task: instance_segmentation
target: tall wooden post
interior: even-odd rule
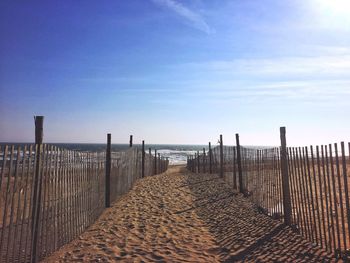
[[[195,153],[193,157],[193,172],[196,173],[197,173],[197,153]]]
[[[197,168],[199,174],[200,172],[200,158],[199,151],[197,151]]]
[[[134,146],[133,145],[133,135],[130,135],[129,146],[130,147]]]
[[[243,181],[242,172],[242,165],[241,154],[241,150],[239,138],[239,134],[237,132],[236,137],[236,141],[237,157],[238,175],[239,185],[239,189],[240,193],[244,193]]]
[[[152,161],[152,157],[151,148],[149,148],[149,154],[150,158],[149,159],[150,161],[149,166],[149,170],[150,174],[149,175],[153,174],[152,173],[153,168],[152,165],[153,167],[152,163],[153,165]]]
[[[209,142],[209,173],[212,174],[212,155],[211,142]]]
[[[234,189],[237,190],[237,178],[236,163],[237,156],[236,155],[237,151],[237,147],[236,150],[234,147],[233,149],[233,182],[234,180],[233,185]]]
[[[142,144],[142,172],[141,177],[143,178],[145,175],[145,144],[143,139]]]
[[[191,171],[194,172],[195,172],[194,159],[195,158],[192,154],[191,159]]]
[[[161,160],[160,153],[158,153],[158,169],[157,167],[158,173],[161,173],[162,171],[161,164],[162,164]]]
[[[38,239],[40,216],[41,201],[42,181],[41,166],[43,135],[43,126],[44,116],[34,116],[35,124],[35,142],[36,146],[35,157],[35,167],[33,196],[32,205],[33,203],[31,214],[32,219],[31,230],[32,228],[31,247],[31,262],[34,263],[38,262],[38,253],[39,255],[38,246]]]
[[[154,174],[157,174],[157,151],[155,148],[154,153]]]
[[[223,178],[224,171],[222,170],[224,170],[224,166],[223,161],[224,163],[223,150],[223,138],[221,134],[220,136],[220,177]]]
[[[205,168],[206,162],[205,164],[206,152],[204,147],[203,149],[203,173],[207,172],[206,171],[206,166]]]
[[[290,190],[289,182],[288,165],[287,155],[286,136],[286,128],[284,127],[280,127],[281,150],[280,155],[281,153],[280,161],[281,159],[281,169],[282,181],[283,197],[284,219],[284,223],[287,225],[291,225],[292,219],[291,221],[292,213],[291,203]]]
[[[105,207],[110,207],[110,181],[111,163],[111,135],[109,132],[107,135],[107,140],[106,155],[106,159],[105,178]]]
[[[36,116],[34,117],[35,123],[35,144],[42,144],[43,142],[43,126],[44,116]]]

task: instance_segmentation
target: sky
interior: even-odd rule
[[[128,143],[130,133],[134,135],[134,142],[169,144],[205,144],[210,141],[215,144],[220,134],[224,136],[224,144],[233,144],[235,133],[239,133],[242,145],[280,145],[279,127],[287,126],[287,145],[300,146],[349,141],[350,127],[350,2],[346,0],[207,0],[171,0],[39,1],[1,0],[0,8],[0,142],[32,142],[34,138],[34,115],[44,115],[44,142],[101,143],[106,142],[106,133],[112,133],[112,143]]]

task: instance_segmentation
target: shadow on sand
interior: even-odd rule
[[[194,209],[198,216],[204,221],[215,238],[220,251],[218,251],[223,262],[235,262],[239,261],[254,262],[337,262],[332,257],[319,247],[307,241],[301,236],[293,232],[290,228],[285,226],[280,222],[269,217],[263,214],[246,198],[234,191],[231,186],[226,183],[216,175],[188,173],[188,178],[186,184],[189,188],[194,199],[193,207],[184,211],[177,211],[180,213]]]

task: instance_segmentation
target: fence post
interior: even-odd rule
[[[194,161],[193,159],[194,163],[194,172],[197,173],[197,154],[195,151],[194,156]]]
[[[163,157],[159,157],[159,164],[160,168],[159,169],[161,174],[163,171]]]
[[[236,167],[237,153],[237,148],[235,149],[234,147],[233,149],[233,176],[234,184],[233,186],[236,191],[237,189],[237,174]]]
[[[238,173],[239,185],[239,189],[240,193],[244,193],[243,183],[242,168],[241,151],[240,143],[239,139],[239,135],[237,132],[236,137],[236,141],[237,157]]]
[[[149,168],[150,169],[148,169],[150,173],[149,175],[153,174],[152,173],[153,168],[152,165],[153,167],[152,163],[153,165],[152,158],[151,148],[147,149],[149,150],[149,154],[150,156],[149,161],[150,159]]]
[[[107,135],[107,143],[106,154],[106,158],[105,177],[105,207],[110,207],[110,181],[111,163],[111,135],[109,132]]]
[[[290,190],[289,183],[288,164],[287,157],[286,134],[286,128],[284,127],[280,127],[281,150],[281,169],[282,181],[283,197],[284,219],[284,223],[287,225],[291,225],[291,217],[292,213],[291,204]]]
[[[33,203],[32,212],[32,222],[31,227],[32,231],[31,248],[31,262],[36,263],[38,260],[38,238],[39,228],[40,214],[41,200],[42,176],[40,172],[41,168],[41,155],[43,139],[43,126],[44,116],[34,116],[35,124],[35,142],[36,146],[35,157],[35,161],[34,188],[33,196],[32,205]]]
[[[191,171],[194,172],[195,172],[194,160],[194,156],[192,154],[191,159]]]
[[[130,135],[129,147],[132,147],[133,145],[133,135]]]
[[[220,136],[220,177],[223,178],[223,171],[224,167],[223,162],[223,138],[221,134]]]
[[[212,155],[211,142],[209,142],[209,173],[212,174]]]
[[[193,155],[191,155],[191,172],[194,172],[193,165]]]
[[[141,177],[143,178],[145,174],[145,144],[143,139],[142,144],[142,173]]]
[[[160,153],[158,153],[158,165],[157,169],[159,173],[163,172],[161,170],[161,160]]]
[[[205,160],[206,156],[206,152],[204,147],[203,150],[203,173],[207,172],[206,171],[206,166],[205,168],[206,165]]]
[[[155,148],[154,152],[155,156],[154,154],[154,173],[156,176],[157,172],[157,151]]]
[[[199,174],[200,172],[200,160],[199,149],[197,152],[197,168]]]
[[[197,173],[197,159],[196,158],[197,154],[195,151],[193,158],[193,172],[196,173]]]

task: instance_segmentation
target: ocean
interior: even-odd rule
[[[152,151],[153,156],[155,148],[159,154],[163,157],[168,157],[171,165],[185,164],[187,160],[187,156],[192,155],[198,151],[203,151],[203,147],[207,152],[208,148],[208,145],[183,145],[161,144],[149,144],[145,146],[145,150],[147,154],[150,147]],[[67,149],[71,150],[84,151],[98,152],[105,151],[106,147],[106,144],[98,144],[82,143],[78,144],[68,143],[48,143],[48,144]],[[116,152],[125,150],[129,148],[129,144],[112,144],[111,149]],[[29,145],[33,143],[0,143],[1,146],[8,145],[13,145],[18,146]],[[140,144],[134,144],[134,147],[141,149],[142,145]]]

